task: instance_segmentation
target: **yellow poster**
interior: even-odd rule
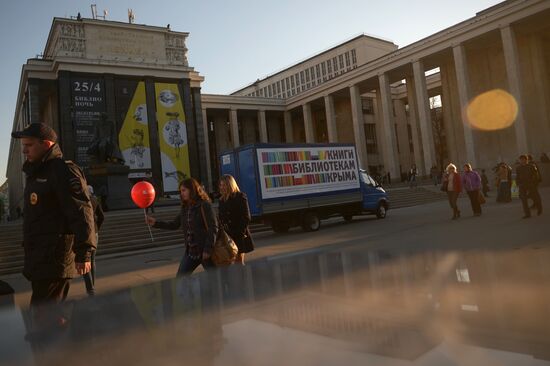
[[[170,194],[178,194],[178,185],[180,181],[190,176],[190,168],[188,146],[185,117],[183,103],[177,84],[161,83],[155,83],[155,89],[159,135],[159,142],[161,155],[162,175],[164,192]]]
[[[151,160],[148,125],[145,86],[144,82],[139,82],[136,88],[119,134],[119,146],[125,160],[125,164],[132,170],[143,169],[151,169]]]

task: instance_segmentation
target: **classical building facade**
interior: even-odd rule
[[[206,181],[208,175],[203,167],[207,166],[201,118],[200,90],[201,76],[188,65],[186,42],[188,34],[164,28],[92,19],[68,19],[54,18],[42,58],[28,60],[22,70],[13,130],[18,130],[33,122],[44,122],[55,129],[66,158],[74,161],[83,168],[96,193],[109,198],[117,188],[105,172],[121,171],[113,168],[112,159],[121,155],[127,166],[124,173],[132,180],[143,179],[149,172],[160,194],[169,195],[178,193],[178,183],[183,177],[194,176]],[[7,172],[10,190],[11,211],[15,213],[23,202],[24,177],[21,171],[23,159],[19,140],[12,140]],[[95,161],[90,154],[94,151],[99,156]]]
[[[433,166],[440,168],[449,162],[470,163],[476,168],[490,168],[500,161],[514,162],[519,153],[530,153],[537,157],[550,150],[550,28],[550,2],[543,0],[509,0],[480,12],[476,16],[402,48],[384,40],[361,35],[228,95],[200,94],[203,78],[187,64],[185,41],[187,34],[161,28],[104,21],[55,19],[42,59],[29,60],[23,69],[13,129],[38,120],[48,122],[60,133],[62,146],[68,157],[87,167],[87,150],[99,133],[97,126],[113,126],[113,135],[134,178],[151,171],[162,193],[173,193],[173,183],[185,175],[197,176],[211,189],[218,176],[218,156],[224,150],[252,142],[295,143],[338,142],[355,143],[362,166],[373,172],[399,178],[415,164],[421,175],[427,175]],[[8,171],[12,207],[21,203],[22,174],[18,141],[12,141]]]
[[[441,167],[449,162],[460,164],[469,162],[476,168],[490,168],[500,161],[514,162],[520,153],[531,153],[537,157],[550,150],[549,76],[550,58],[550,24],[546,20],[550,13],[550,2],[542,0],[509,0],[480,12],[476,16],[400,49],[395,49],[390,42],[362,36],[320,54],[226,96],[202,94],[203,122],[209,134],[209,153],[215,155],[224,149],[255,141],[270,142],[355,142],[363,167],[396,177],[403,176],[414,163],[421,174],[427,175],[433,166]],[[352,54],[353,48],[360,49],[365,63],[346,63],[346,53]],[[339,67],[340,55],[343,55],[343,72],[334,73],[334,60]],[[326,71],[331,64],[333,74],[323,75],[323,64]],[[215,159],[211,159],[213,175],[217,172]],[[481,98],[473,109],[476,96]]]

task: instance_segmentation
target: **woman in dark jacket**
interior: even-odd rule
[[[210,258],[218,229],[218,225],[215,213],[212,207],[209,197],[196,180],[192,178],[187,178],[179,184],[179,188],[182,204],[180,213],[170,222],[159,221],[149,215],[146,218],[147,223],[155,228],[174,230],[182,228],[184,234],[185,252],[176,275],[180,276],[190,275],[201,263],[206,270],[214,266]]]
[[[234,178],[230,175],[223,175],[220,179],[219,186],[220,194],[219,211],[220,227],[224,229],[229,236],[234,240],[239,250],[236,261],[237,263],[244,264],[244,254],[254,250],[254,244],[250,234],[249,225],[251,218],[246,194],[240,192],[239,188]]]

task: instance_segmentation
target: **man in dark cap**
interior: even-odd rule
[[[519,188],[519,195],[522,202],[524,213],[523,219],[531,218],[531,214],[528,203],[528,198],[533,199],[538,215],[542,215],[542,204],[540,195],[537,186],[540,180],[540,176],[536,167],[528,162],[528,155],[522,155],[519,157],[520,163],[516,170],[516,181]]]
[[[32,123],[22,131],[12,132],[12,138],[21,139],[22,151],[26,159],[22,169],[26,175],[26,183],[24,194],[23,244],[25,253],[23,274],[32,284],[31,308],[33,312],[33,331],[39,332],[54,327],[63,326],[66,321],[59,313],[51,313],[51,309],[46,304],[63,302],[69,292],[70,279],[77,273],[82,275],[90,271],[90,256],[96,245],[94,222],[94,216],[85,178],[79,167],[72,162],[64,160],[54,130],[42,123]]]

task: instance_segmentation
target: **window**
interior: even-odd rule
[[[294,75],[291,75],[290,80],[291,84],[291,88],[293,89],[295,88],[295,84]]]
[[[305,83],[305,80],[304,71],[301,71],[300,74],[300,83],[302,86],[302,90],[304,90],[303,87]]]
[[[318,80],[321,77],[320,66],[318,63],[316,66],[316,76]]]
[[[355,65],[357,64],[356,50],[354,48],[352,51],[351,49],[352,64]]]
[[[371,98],[362,98],[362,105],[363,113],[368,114],[374,114],[374,106],[373,99]]]
[[[347,52],[345,54],[345,63],[347,68],[350,68],[351,67],[350,58],[350,54],[351,53]]]
[[[310,78],[309,69],[306,69],[305,72],[305,80],[308,84],[310,80]]]
[[[289,79],[291,78],[287,77],[285,80],[286,88],[286,90],[289,90],[290,88],[290,81]]]
[[[327,71],[329,75],[329,78],[332,73],[332,63],[329,59],[327,62]]]
[[[326,69],[325,62],[321,63],[321,68],[322,76],[325,77],[326,75]]]
[[[338,56],[339,64],[339,69],[342,70],[344,69],[344,58],[342,54]]]
[[[337,57],[335,56],[332,61],[333,65],[334,73],[337,74],[338,68],[338,66]]]
[[[367,153],[372,154],[377,154],[378,152],[376,134],[376,126],[375,124],[367,123],[369,124],[365,124],[365,137],[366,141]]]
[[[279,81],[277,81],[277,94],[280,94],[281,92],[281,82]]]

